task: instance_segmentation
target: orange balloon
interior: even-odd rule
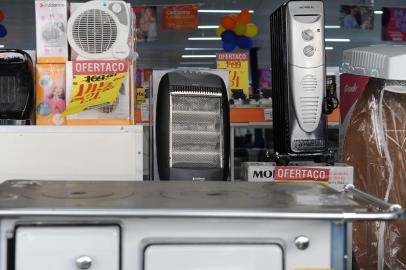
[[[221,19],[221,25],[226,29],[233,29],[236,23],[237,23],[236,19],[232,16],[223,16]]]
[[[240,23],[245,24],[249,23],[251,19],[251,15],[248,10],[244,9],[246,10],[242,10],[240,14],[238,16],[237,21]]]

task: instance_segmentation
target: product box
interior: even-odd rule
[[[65,64],[36,64],[36,125],[64,125],[66,122],[64,117],[60,115],[65,111],[66,107],[65,74],[66,76]]]
[[[339,141],[340,153],[342,153],[344,139],[347,132],[348,127],[357,101],[365,89],[365,88],[369,81],[369,77],[362,75],[343,73],[340,77],[340,87],[341,85],[340,94],[340,120]]]
[[[130,101],[131,97],[130,76],[130,70],[128,65],[128,61],[68,61],[66,65],[66,83],[67,109],[66,111],[68,115],[66,116],[68,125],[127,125],[131,124]],[[81,110],[71,108],[72,103],[79,105],[83,105]],[[74,86],[80,90],[74,95],[72,94]],[[107,98],[113,102],[106,102]],[[119,90],[114,93],[114,89]]]
[[[36,41],[37,63],[65,63],[68,58],[67,26],[67,1],[63,0],[36,0],[35,3],[36,25]]]
[[[353,167],[342,163],[337,163],[333,166],[329,166],[325,164],[318,164],[311,162],[294,162],[290,163],[290,166],[276,166],[276,164],[272,162],[242,162],[242,180],[252,182],[317,182],[325,184],[337,190],[341,191],[345,185],[353,183]]]

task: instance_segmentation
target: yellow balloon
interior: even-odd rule
[[[253,23],[248,23],[246,26],[245,36],[249,37],[253,37],[257,35],[258,31],[258,27]]]
[[[237,35],[241,36],[245,34],[246,33],[247,25],[245,24],[240,23],[236,23],[236,24],[233,29],[234,33]]]
[[[221,25],[216,29],[216,33],[217,37],[220,37],[222,34],[226,29],[222,26]]]

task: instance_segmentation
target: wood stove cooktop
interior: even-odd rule
[[[21,180],[19,181],[7,181],[0,185],[0,216],[46,216],[50,215],[69,216],[132,216],[155,217],[213,217],[236,218],[267,218],[318,219],[345,219],[347,214],[364,213],[369,210],[365,207],[355,202],[344,194],[320,184],[304,183],[260,183],[238,182],[206,182],[168,181],[156,182],[152,181],[134,182],[100,181],[96,182],[80,181],[39,181]]]

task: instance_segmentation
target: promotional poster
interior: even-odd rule
[[[383,8],[382,23],[382,40],[387,41],[406,41],[406,8],[394,8]]]
[[[369,30],[373,30],[374,20],[374,11],[371,6],[348,5],[341,5],[340,11],[341,17],[340,19],[341,23],[341,27],[345,29],[352,29]]]

